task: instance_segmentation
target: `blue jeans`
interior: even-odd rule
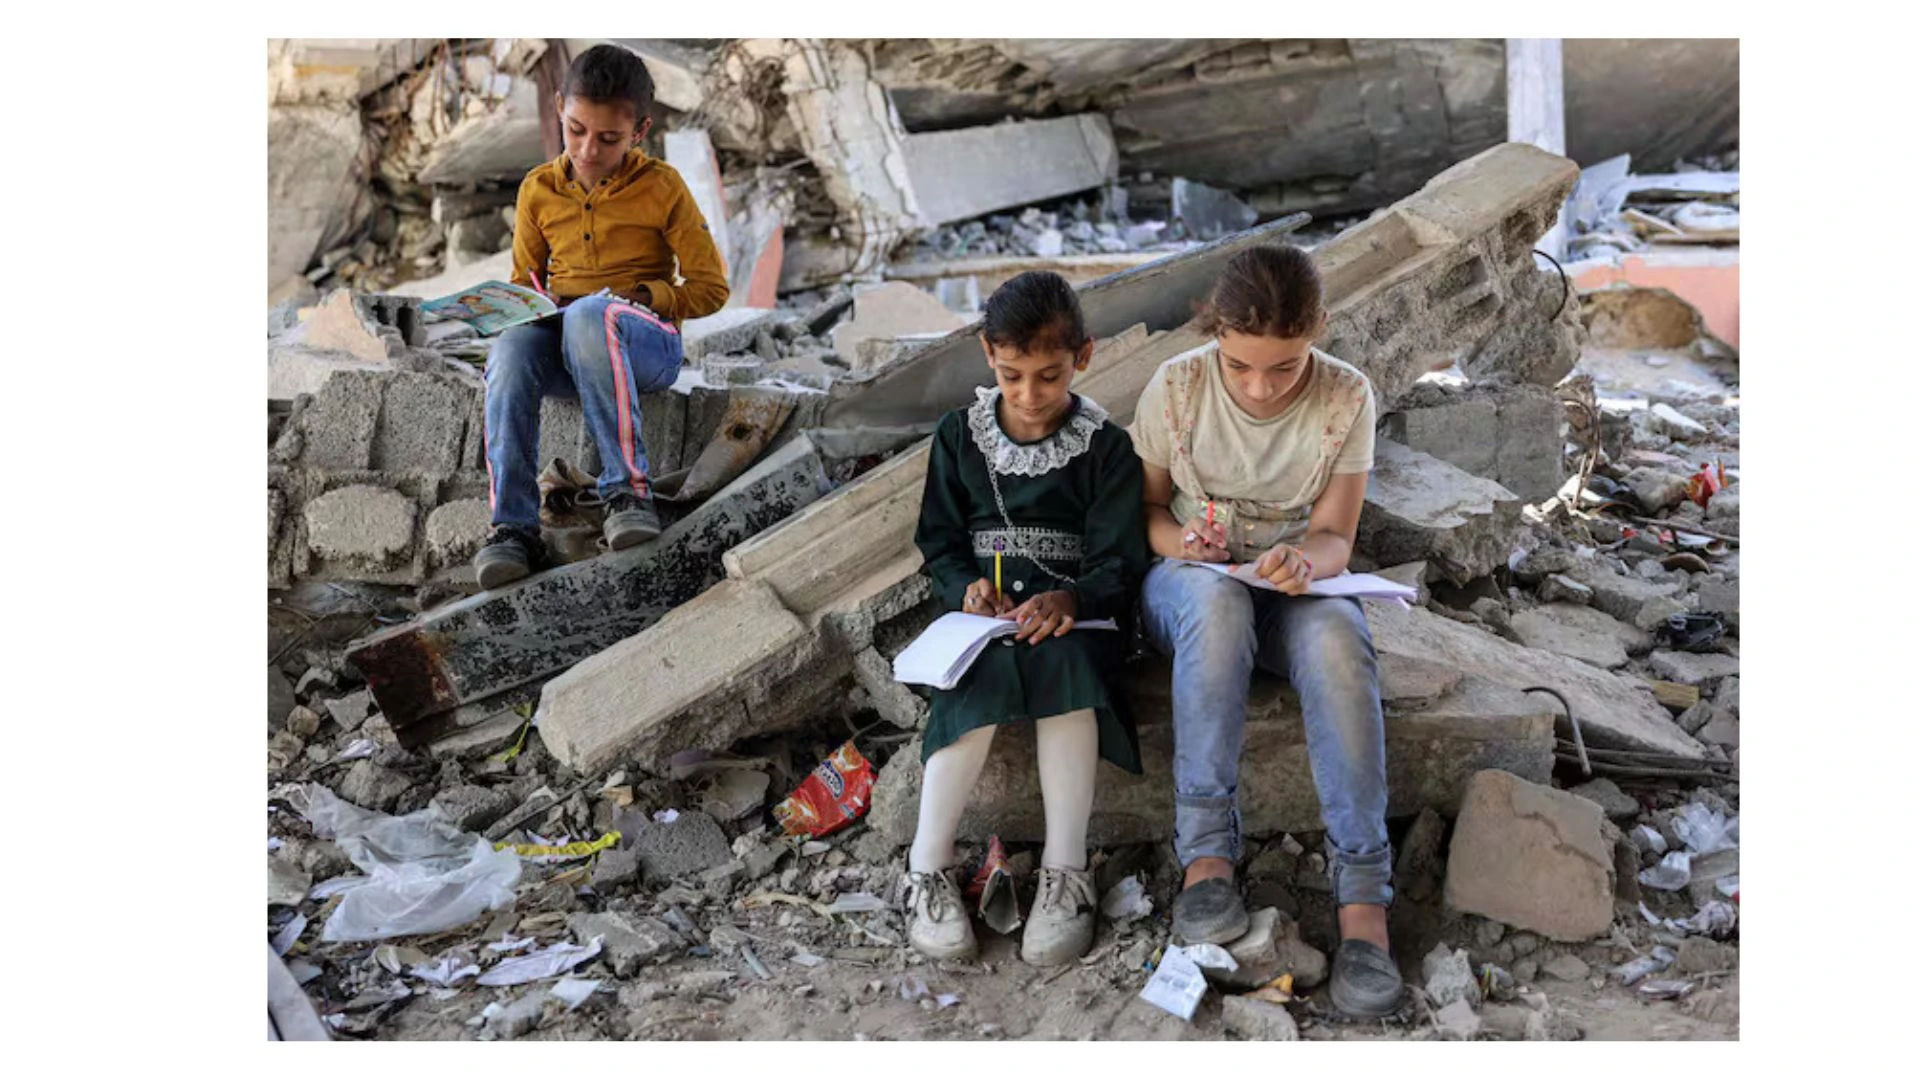
[[[572,302],[557,319],[510,328],[492,347],[487,364],[484,433],[493,523],[537,531],[539,522],[538,455],[540,403],[545,396],[578,398],[603,464],[597,487],[603,497],[625,491],[644,499],[650,497],[648,462],[641,433],[640,395],[670,387],[680,372],[684,345],[676,328],[643,308],[605,297],[587,297]]]
[[[1175,849],[1183,867],[1204,856],[1238,860],[1242,852],[1236,797],[1250,683],[1256,665],[1290,680],[1302,705],[1310,766],[1321,805],[1336,904],[1387,904],[1391,899],[1391,853],[1386,830],[1387,791],[1383,727],[1375,655],[1362,608],[1355,599],[1294,597],[1252,588],[1210,570],[1156,560],[1143,585],[1144,630],[1156,648],[1173,659]]]

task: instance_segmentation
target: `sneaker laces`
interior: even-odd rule
[[[944,871],[913,874],[911,879],[920,896],[924,898],[927,916],[937,922],[944,921],[950,911],[956,914],[962,910],[957,888],[949,873]]]
[[[610,516],[632,510],[643,509],[645,505],[638,497],[628,492],[617,492],[605,499],[603,506],[606,514]]]
[[[1076,913],[1081,904],[1088,902],[1084,888],[1080,887],[1075,875],[1069,871],[1053,868],[1043,867],[1040,871],[1036,907],[1058,912],[1070,916]]]

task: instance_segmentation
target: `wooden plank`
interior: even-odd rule
[[[1683,711],[1697,704],[1701,698],[1699,688],[1695,686],[1659,680],[1654,680],[1652,685],[1655,696],[1661,705],[1674,710]]]

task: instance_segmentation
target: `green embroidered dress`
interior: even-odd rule
[[[915,541],[944,610],[961,611],[966,588],[980,578],[993,579],[996,543],[1002,551],[1001,589],[1016,604],[1048,590],[1064,589],[1076,595],[1077,620],[1116,619],[1123,630],[1076,630],[1034,645],[1002,639],[989,646],[952,691],[935,690],[922,750],[923,760],[976,727],[1041,719],[1089,707],[1097,713],[1100,756],[1131,773],[1141,771],[1135,728],[1107,683],[1126,656],[1133,601],[1149,560],[1142,515],[1143,470],[1129,437],[1097,403],[1076,394],[1067,420],[1051,436],[1029,443],[1016,442],[999,426],[997,388],[981,388],[974,406],[946,414],[936,428]],[[1006,516],[994,498],[996,482]]]

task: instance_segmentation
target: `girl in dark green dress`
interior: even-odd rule
[[[910,854],[910,940],[922,952],[939,960],[969,956],[977,947],[960,899],[953,844],[958,822],[999,724],[1034,723],[1047,830],[1035,903],[1023,937],[1022,956],[1034,964],[1058,964],[1084,954],[1092,941],[1095,894],[1086,866],[1086,835],[1098,758],[1138,773],[1138,741],[1107,682],[1124,658],[1127,636],[1109,629],[1072,630],[1077,620],[1127,619],[1148,559],[1142,520],[1142,468],[1129,439],[1097,403],[1069,391],[1074,372],[1086,370],[1094,350],[1071,286],[1057,274],[1030,271],[1008,281],[986,302],[981,339],[997,385],[979,390],[974,406],[945,415],[936,429],[916,537],[936,595],[947,610],[1012,619],[1021,630],[986,649],[952,691],[936,690],[923,742],[924,778],[916,838]],[[1000,588],[994,581],[995,554],[1000,556]]]

